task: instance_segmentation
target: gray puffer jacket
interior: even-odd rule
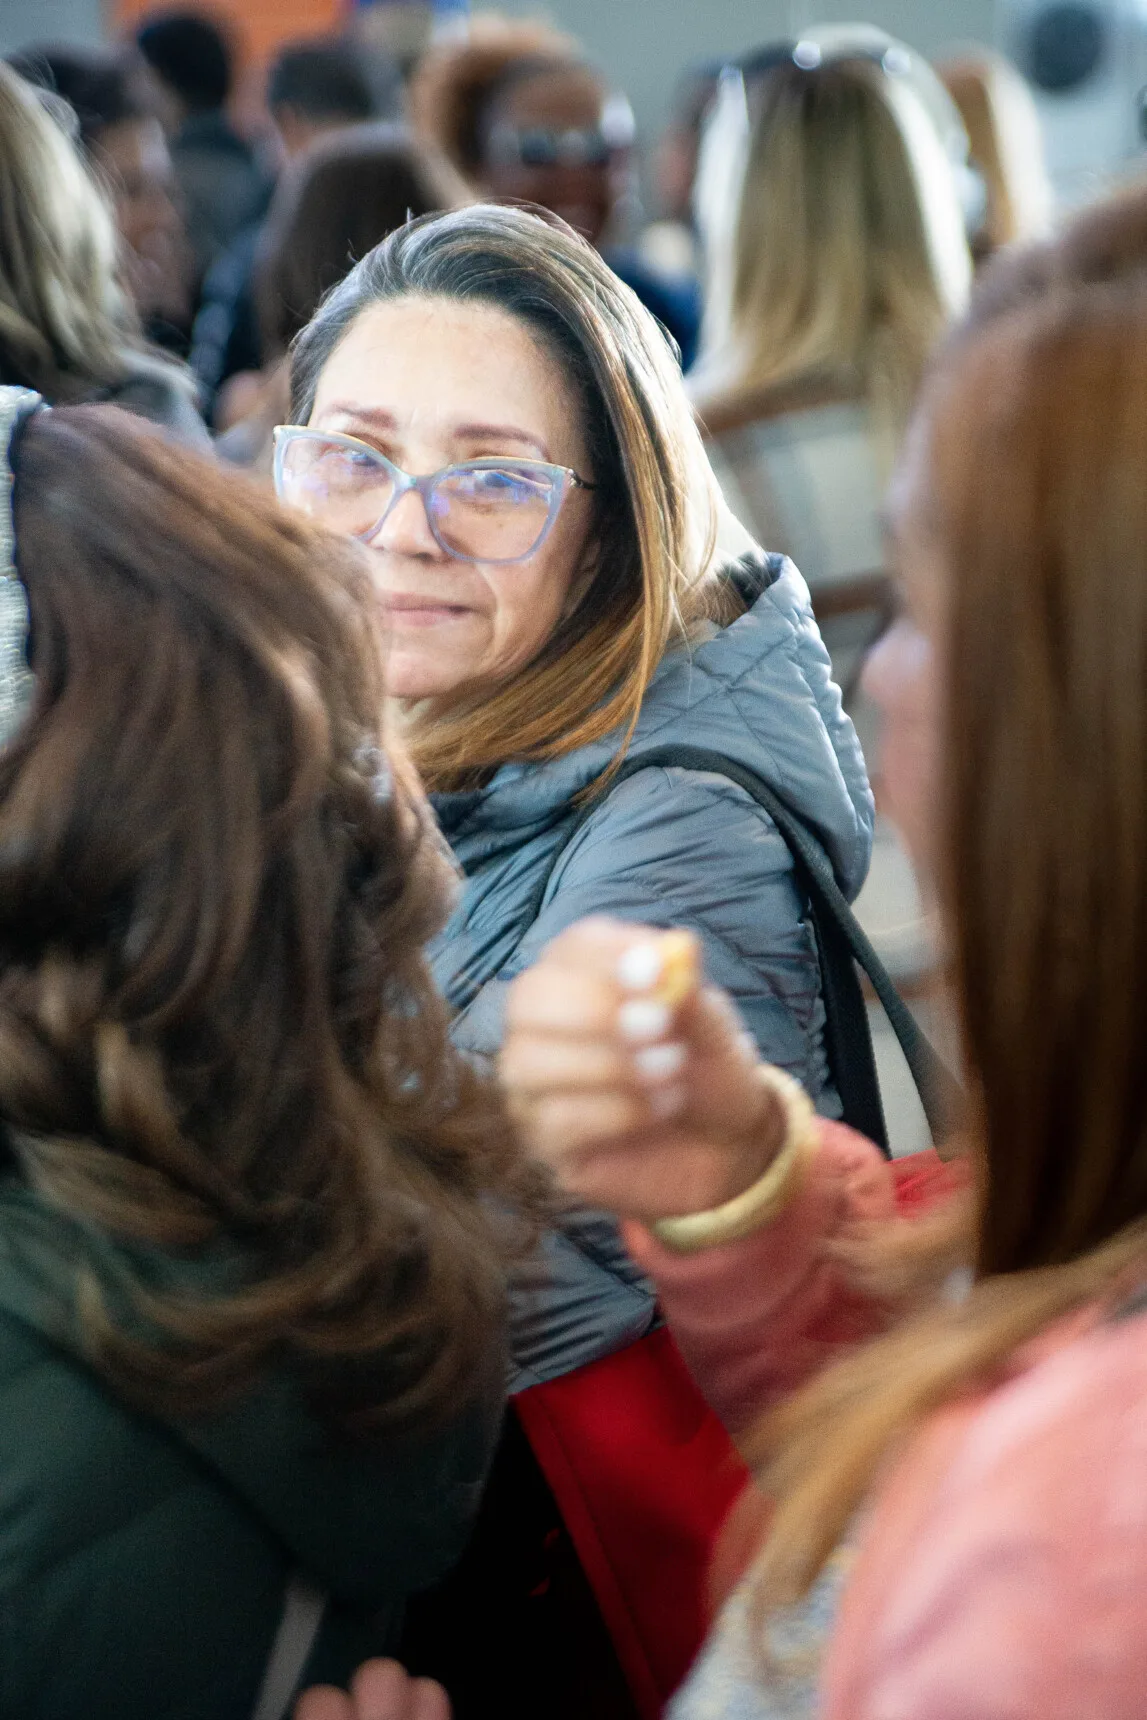
[[[559,855],[535,918],[533,897],[575,815],[572,799],[604,770],[620,744],[616,735],[544,765],[505,765],[480,791],[435,796],[438,820],[468,880],[459,904],[430,950],[436,981],[456,1012],[455,1039],[467,1050],[490,1054],[499,1046],[506,988],[558,933],[592,912],[693,929],[702,941],[708,975],[735,998],[765,1057],[796,1075],[829,1115],[839,1107],[827,1080],[818,961],[787,847],[764,809],[726,776],[655,767],[626,780],[607,796]],[[678,743],[715,751],[764,777],[820,841],[846,896],[853,899],[867,874],[874,806],[857,737],[841,703],[801,575],[782,557],[759,555],[738,564],[732,575],[751,607],[734,623],[666,656],[649,688],[628,756]],[[513,1390],[565,1372],[642,1335],[654,1314],[650,1289],[626,1260],[609,1222],[581,1212],[548,1238],[536,1269],[517,1289],[512,1345],[517,1365]]]

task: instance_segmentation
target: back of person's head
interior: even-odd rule
[[[325,294],[367,253],[409,219],[431,214],[465,200],[466,187],[443,160],[401,128],[391,125],[363,125],[341,129],[313,145],[282,179],[269,213],[256,274],[256,298],[264,353],[279,357],[313,316]]]
[[[1109,284],[1147,277],[1147,185],[1133,185],[1076,213],[1054,239],[1005,251],[991,260],[979,275],[964,333],[1039,299],[1084,286]]]
[[[8,64],[28,82],[59,95],[75,112],[82,144],[89,152],[108,128],[152,116],[133,57],[120,51],[68,43],[34,45],[8,57]]]
[[[369,573],[357,547],[319,532],[244,480],[196,458],[109,406],[40,412],[22,431],[14,459],[15,560],[30,603],[31,705],[0,754],[0,1157],[71,1229],[79,1315],[96,1360],[114,1385],[154,1408],[193,1413],[274,1362],[296,1367],[333,1414],[379,1422],[455,1414],[487,1367],[500,1316],[504,1265],[491,1195],[512,1204],[516,1161],[484,1088],[454,1052],[421,949],[445,913],[446,877],[422,802],[383,751],[381,652]]]
[[[960,111],[969,139],[971,161],[983,176],[986,193],[986,209],[972,241],[977,262],[985,259],[1005,245],[1039,239],[1048,232],[1052,211],[1052,191],[1046,168],[1039,117],[1030,88],[1015,67],[1000,54],[978,53],[940,62],[936,69]]]
[[[0,382],[35,387],[50,400],[73,399],[122,378],[126,355],[138,341],[138,325],[118,276],[116,230],[110,208],[59,119],[40,94],[0,62]]]
[[[506,19],[497,14],[477,14],[466,36],[456,41],[445,41],[429,50],[420,61],[410,85],[410,112],[413,126],[444,153],[453,166],[475,186],[481,186],[487,141],[487,119],[499,95],[518,79],[534,72],[584,64],[583,53],[574,39],[538,21]]]
[[[916,602],[943,619],[933,634],[941,714],[936,868],[968,1077],[964,1133],[975,1190],[964,1243],[977,1280],[966,1300],[930,1308],[827,1372],[760,1431],[764,1491],[780,1502],[760,1568],[761,1595],[770,1606],[803,1591],[839,1538],[883,1459],[927,1413],[992,1378],[1019,1348],[1061,1316],[1141,1282],[1147,1249],[1147,1094],[1141,1072],[1147,1020],[1147,786],[1142,767],[1147,734],[1147,286],[1143,276],[1109,284],[1065,283],[958,333],[931,370],[909,442],[907,480],[897,488],[892,527]]]
[[[925,388],[917,436],[927,461],[927,498],[896,504],[892,524],[903,537],[925,528],[941,559],[947,617],[940,675],[947,703],[940,878],[972,1088],[969,1122],[991,1187],[979,1217],[977,1264],[981,1275],[1008,1274],[1079,1261],[1133,1223],[1147,1221],[1147,1097],[1141,1079],[1140,1049],[1147,1022],[1147,921],[1140,884],[1147,858],[1147,786],[1137,760],[1147,743],[1147,501],[1139,479],[1147,458],[1147,279],[1109,286],[1077,287],[1018,308],[952,344]]]
[[[937,127],[909,77],[899,75],[892,57],[834,57],[801,45],[777,51],[769,68],[755,71],[750,91],[752,124],[733,234],[727,310],[717,305],[705,341],[717,387],[733,391],[766,389],[808,378],[862,387],[871,395],[887,430],[901,430],[928,355],[953,316],[965,307],[971,263],[954,169]]]
[[[217,111],[224,106],[231,93],[233,72],[230,47],[220,28],[202,13],[173,11],[145,19],[135,34],[137,46],[157,79],[171,91],[190,113]]]
[[[393,117],[398,103],[397,73],[378,56],[344,38],[313,38],[289,44],[280,50],[268,71],[266,99],[272,114],[285,109],[314,124],[351,123]]]
[[[658,323],[594,250],[563,223],[523,209],[477,204],[401,226],[330,292],[292,348],[291,409],[293,423],[309,422],[323,369],[357,319],[376,306],[407,298],[494,307],[514,319],[563,372],[578,408],[594,486],[593,564],[584,591],[534,660],[493,691],[482,689],[412,730],[413,755],[426,780],[436,788],[509,759],[559,757],[636,721],[646,689],[668,643],[705,615],[718,590],[716,548],[719,513],[713,482],[674,356]]]

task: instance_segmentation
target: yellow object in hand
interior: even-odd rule
[[[660,975],[651,992],[652,999],[672,1009],[682,1003],[698,986],[700,979],[700,967],[697,941],[691,933],[684,931],[671,931],[658,938],[657,948],[661,958]]]

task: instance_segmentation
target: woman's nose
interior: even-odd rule
[[[370,541],[371,547],[399,555],[445,560],[445,553],[435,538],[430,528],[426,505],[421,494],[415,490],[410,490],[398,497],[379,529]]]

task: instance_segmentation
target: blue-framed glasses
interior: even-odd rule
[[[434,539],[445,553],[460,560],[501,564],[524,561],[533,555],[545,540],[570,489],[596,487],[568,468],[537,461],[489,458],[454,464],[426,476],[408,475],[370,445],[351,436],[282,425],[275,430],[274,479],[278,496],[326,526],[366,542],[375,536],[400,498],[412,489],[420,494]]]

